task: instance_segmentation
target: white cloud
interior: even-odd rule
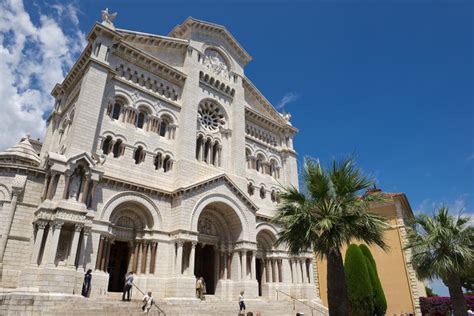
[[[468,161],[474,160],[474,153],[472,154],[465,159]]]
[[[293,92],[288,92],[290,93],[286,93],[283,97],[278,103],[277,105],[277,109],[281,109],[283,108],[289,103],[296,101],[299,97],[299,95]]]
[[[445,206],[449,208],[451,214],[458,214],[461,212],[464,214],[469,213],[473,213],[466,208],[466,202],[469,195],[468,193],[464,193],[459,196],[455,199],[451,201],[445,200],[440,200],[424,199],[418,206],[415,210],[417,214],[419,213],[432,214],[434,210],[435,210],[443,206]]]
[[[85,42],[85,36],[78,27],[78,10],[71,4],[66,5],[54,4],[49,7],[55,10],[45,10],[49,14],[44,14],[36,7],[38,11],[39,21],[34,23],[29,12],[27,12],[21,0],[8,0],[0,2],[0,55],[0,108],[2,112],[0,119],[0,151],[5,149],[19,141],[20,137],[30,132],[34,137],[44,137],[46,123],[43,119],[43,114],[51,109],[54,102],[49,93],[57,82],[61,82],[66,72],[73,64],[75,59],[80,53]]]

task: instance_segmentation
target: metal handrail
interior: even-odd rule
[[[160,316],[161,312],[164,316],[166,316],[166,314],[156,303],[154,299],[154,304],[151,306],[155,306],[158,310],[159,312],[158,316]],[[146,295],[136,284],[132,282],[132,284],[142,295]]]
[[[289,297],[293,300],[293,308],[295,311],[295,301],[297,301],[302,304],[310,308],[311,312],[311,315],[313,316],[313,310],[319,311],[318,310],[318,309],[304,302],[297,298],[293,297],[293,296],[278,289],[275,289],[275,290],[277,294],[277,302],[278,300],[278,294],[279,292]]]

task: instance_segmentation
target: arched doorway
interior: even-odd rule
[[[206,294],[216,294],[219,290],[221,279],[230,279],[232,275],[231,266],[231,254],[230,250],[242,236],[242,225],[240,219],[233,208],[223,202],[212,202],[205,207],[199,216],[197,224],[198,240],[195,251],[194,264],[194,274],[196,278],[203,277],[206,284]],[[234,274],[237,275],[237,270]]]
[[[130,271],[137,273],[144,273],[147,267],[144,260],[138,260],[137,254],[145,255],[149,252],[148,244],[142,243],[146,234],[145,228],[153,226],[153,220],[146,209],[141,204],[130,202],[120,204],[115,208],[110,217],[109,230],[112,236],[107,243],[106,250],[107,259],[106,270],[109,274],[108,291],[113,292],[122,292],[126,273]]]

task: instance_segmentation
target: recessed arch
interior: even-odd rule
[[[138,211],[146,220],[146,228],[151,229],[158,230],[162,228],[162,219],[158,208],[152,200],[147,196],[143,194],[131,191],[125,191],[117,194],[107,201],[104,206],[101,213],[100,219],[104,221],[109,221],[113,219],[112,215],[115,210],[120,210],[126,208],[136,207]]]
[[[197,232],[198,230],[198,222],[201,215],[206,208],[210,205],[222,207],[230,214],[235,214],[235,219],[238,219],[238,224],[240,225],[241,231],[238,240],[249,240],[248,221],[243,211],[235,201],[229,197],[223,194],[217,193],[212,193],[207,195],[198,201],[193,209],[190,220],[190,230]]]
[[[9,201],[11,196],[10,191],[6,185],[2,184],[0,184],[0,201]]]

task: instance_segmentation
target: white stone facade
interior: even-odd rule
[[[252,59],[227,30],[221,26],[189,18],[165,36],[116,29],[109,20],[94,26],[89,34],[87,47],[62,83],[52,89],[56,104],[48,120],[48,130],[42,145],[28,138],[0,156],[1,288],[72,294],[80,293],[84,271],[93,270],[92,296],[100,296],[112,291],[121,291],[125,272],[135,270],[137,286],[152,291],[157,298],[195,298],[195,277],[204,276],[208,292],[224,300],[234,300],[242,289],[247,297],[273,299],[277,289],[301,299],[318,299],[311,253],[304,253],[297,257],[289,256],[285,248],[273,246],[279,227],[270,222],[278,202],[277,193],[283,185],[298,185],[296,155],[292,141],[297,131],[289,122],[289,116],[278,113],[244,74],[244,67]]]

